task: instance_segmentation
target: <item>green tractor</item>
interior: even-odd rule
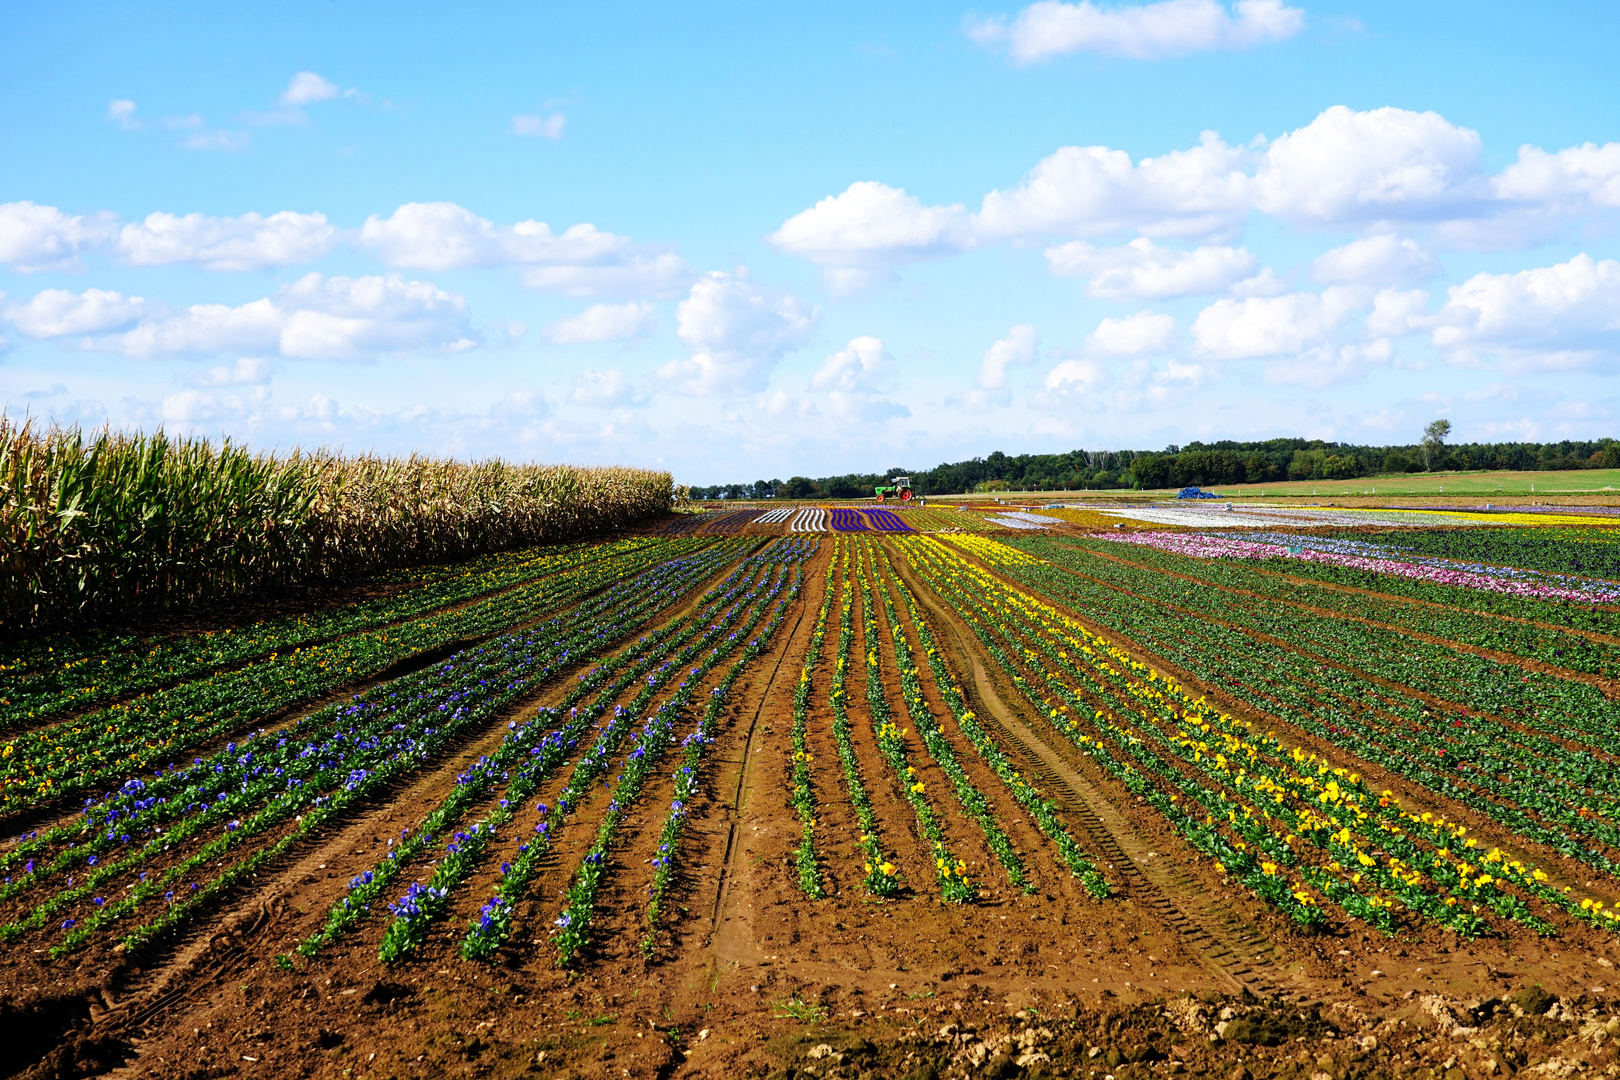
[[[889,484],[875,486],[875,497],[878,502],[885,502],[891,499],[907,502],[912,501],[913,493],[908,476],[893,477]]]

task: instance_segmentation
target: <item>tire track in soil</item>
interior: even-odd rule
[[[1233,986],[1266,998],[1285,990],[1257,967],[1268,967],[1274,948],[1261,930],[1231,907],[1210,897],[1208,887],[1184,871],[1154,864],[1150,844],[1105,793],[1018,717],[1002,698],[976,647],[971,647],[933,592],[920,582],[903,557],[895,561],[897,570],[945,632],[963,667],[973,671],[972,691],[1008,746],[1041,765],[1037,773],[1050,784],[1062,785],[1072,796],[1062,803],[1092,842],[1090,848],[1103,863],[1117,889],[1136,900],[1181,938],[1190,953],[1203,959],[1205,966]]]
[[[134,1033],[149,1028],[151,1020],[182,1004],[226,975],[262,959],[261,939],[278,928],[291,947],[321,925],[349,878],[374,866],[397,819],[415,823],[437,806],[455,785],[455,777],[481,755],[492,751],[506,736],[505,721],[565,697],[572,676],[596,661],[588,657],[561,672],[531,694],[507,706],[442,756],[437,766],[401,780],[385,804],[357,809],[353,818],[262,869],[235,892],[235,898],[183,930],[179,940],[141,958],[146,962],[137,969],[119,952],[96,995],[104,1010],[92,1009],[94,1037],[118,1036],[137,1048],[144,1040]],[[706,592],[752,552],[743,551],[690,591],[683,603],[659,613],[643,624],[642,632],[690,615],[701,603]],[[335,956],[349,955],[363,942],[374,950],[382,915],[325,950]],[[124,1075],[140,1075],[138,1052],[126,1066]],[[125,971],[138,972],[133,982],[122,983]],[[629,633],[619,644],[618,652],[631,645]],[[370,848],[357,842],[372,832]],[[255,957],[248,957],[248,945],[255,945]],[[477,821],[478,807],[467,818]],[[298,917],[288,915],[296,905]]]
[[[839,987],[865,981],[874,968],[893,974],[896,961],[882,952],[893,931],[861,932],[904,917],[931,898],[912,894],[884,902],[866,896],[854,874],[847,890],[835,891],[836,877],[828,878],[828,898],[809,902],[797,885],[793,852],[802,826],[784,787],[781,799],[769,794],[769,771],[790,759],[791,694],[780,675],[788,658],[801,663],[811,633],[819,588],[806,587],[799,620],[768,677],[762,669],[739,699],[758,701],[748,727],[735,734],[749,752],[729,760],[736,773],[719,778],[718,789],[736,793],[726,830],[713,836],[711,864],[724,867],[724,896],[716,889],[714,912],[702,933],[695,929],[678,943],[686,948],[670,960],[689,987],[702,985],[713,995],[724,978],[742,976],[756,980],[749,992],[762,994],[782,985],[791,990],[808,981]],[[835,579],[826,648],[829,660],[814,692],[824,703],[836,658],[838,584]],[[826,783],[837,787],[818,789],[818,841],[825,862],[831,825],[819,816],[826,790],[844,790],[841,768]],[[838,761],[831,739],[831,708],[824,708],[826,760]],[[851,655],[862,640],[858,618],[852,618]],[[690,1063],[691,1071],[710,1076],[701,1052]],[[877,754],[856,746],[867,774]],[[865,702],[853,679],[845,680],[852,702]],[[852,739],[863,725],[861,713],[852,709]],[[898,844],[915,843],[903,822]],[[852,808],[844,813],[850,831],[858,827]],[[888,809],[876,797],[873,808],[882,820]],[[789,680],[796,681],[797,667],[787,664]],[[829,559],[835,546],[829,542],[821,548]],[[809,571],[819,580],[825,563]],[[907,857],[895,850],[896,863]],[[901,802],[896,794],[888,807]]]
[[[1012,841],[1023,863],[1026,879],[1057,910],[1045,909],[1046,918],[1056,914],[1062,925],[1085,924],[1095,919],[1109,901],[1097,901],[1069,871],[1056,854],[1051,842],[1009,795],[1001,780],[959,731],[953,735],[954,719],[944,701],[930,665],[925,662],[917,664],[926,702],[947,741],[951,742],[968,777],[989,800],[997,821]],[[1038,779],[1045,795],[1052,797],[1048,789],[1066,787],[1060,777],[1001,729],[995,741],[1015,760],[1022,759],[1021,770],[1026,776]],[[1158,947],[1157,965],[1161,971],[1173,965],[1207,972],[1210,966],[1197,949],[1189,948],[1186,934],[1168,935],[1171,945]],[[1031,977],[1053,968],[1063,971],[1075,960],[1057,951],[1056,962],[1041,955],[1041,947],[1024,940],[1018,961]],[[895,597],[896,613],[915,656],[924,656],[916,629],[908,626],[903,598]],[[994,865],[985,876],[995,874],[1002,891],[1015,903],[1020,892],[1007,881],[998,860],[989,856]],[[942,656],[958,687],[963,686],[960,665],[947,650]],[[1126,928],[1133,916],[1115,907],[1111,914],[1118,925]],[[1164,912],[1147,904],[1147,921],[1165,922]],[[1092,829],[1075,830],[1073,820],[1067,823],[1083,842]],[[1076,817],[1061,793],[1053,800]],[[906,581],[896,573],[894,589],[906,589]],[[1001,726],[992,718],[989,725],[993,731]],[[1055,939],[1045,944],[1055,944],[1062,933],[1055,931]],[[936,643],[945,639],[936,631],[934,635]]]
[[[638,946],[645,932],[645,887],[651,876],[651,859],[656,856],[667,809],[674,797],[674,771],[680,756],[679,739],[696,728],[713,688],[723,680],[737,654],[711,669],[700,683],[675,739],[665,753],[664,761],[620,826],[620,834],[610,853],[611,864],[598,897],[589,943],[579,968],[584,969],[615,964],[649,966]],[[713,822],[728,805],[704,797],[691,808],[683,834],[681,864],[674,884],[666,895],[667,905],[679,909],[677,898],[688,894],[696,872],[707,868],[702,862],[692,863],[692,845],[698,822]],[[766,624],[787,589],[764,600],[755,634]],[[733,727],[730,719],[738,710],[729,704],[716,725],[716,743],[721,733]],[[671,914],[667,909],[659,927],[661,936],[678,936],[679,926],[671,926]],[[705,753],[699,764],[700,774],[715,760]],[[757,667],[739,678],[736,690],[745,690],[746,674],[757,673]],[[790,650],[780,650],[779,665]],[[734,823],[727,816],[728,836]],[[799,629],[796,621],[788,637]]]
[[[784,662],[797,642],[802,653],[801,635],[807,638],[810,628],[804,624],[812,589],[808,587],[799,594],[793,627],[772,650],[775,656],[745,730],[730,729],[740,755],[734,760],[728,757],[718,759],[717,765],[736,767],[734,779],[723,770],[715,782],[716,808],[725,811],[724,845],[715,844],[720,853],[705,945],[714,954],[716,970],[724,970],[726,957],[740,953],[741,921],[730,927],[735,918],[725,915],[736,878],[736,859],[743,808],[756,781],[757,770],[761,765],[764,738],[759,729],[761,715],[773,696]],[[739,690],[737,700],[746,701],[758,684],[758,670]],[[826,544],[817,557],[803,564],[808,582],[814,583],[815,565],[825,556]]]

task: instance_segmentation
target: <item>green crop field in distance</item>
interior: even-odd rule
[[[1403,474],[1342,481],[1316,480],[1229,485],[1209,485],[1209,489],[1229,497],[1294,496],[1345,497],[1415,495],[1480,495],[1497,494],[1517,496],[1567,494],[1591,495],[1614,491],[1620,487],[1620,468],[1571,471],[1488,471],[1455,473]]]
[[[1478,496],[1499,494],[1505,497],[1538,497],[1545,494],[1598,497],[1611,494],[1620,499],[1620,468],[1564,471],[1491,471],[1400,474],[1344,480],[1273,481],[1253,484],[1208,484],[1203,487],[1226,498],[1362,498],[1406,496]],[[1175,495],[1177,488],[1139,490],[1123,489],[1068,491],[1011,491],[930,497],[930,501],[951,502],[963,501],[980,502],[997,499],[1007,502],[1134,499]]]

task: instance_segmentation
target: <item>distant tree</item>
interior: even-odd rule
[[[1433,459],[1438,456],[1444,445],[1445,439],[1450,433],[1452,425],[1449,420],[1440,419],[1432,422],[1425,428],[1421,444],[1424,461],[1425,471],[1432,471]]]
[[[814,494],[815,489],[812,483],[808,478],[801,476],[794,476],[788,480],[781,490],[783,498],[800,499],[808,498]]]
[[[857,482],[857,478],[853,473],[844,476],[829,478],[823,485],[827,495],[833,498],[854,498],[863,495],[872,495],[871,489],[862,490]]]

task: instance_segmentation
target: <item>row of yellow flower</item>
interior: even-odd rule
[[[1049,721],[1093,755],[1123,754],[1158,774],[1157,785],[1192,795],[1204,806],[1204,826],[1224,828],[1234,848],[1245,853],[1251,845],[1262,850],[1261,875],[1273,879],[1289,868],[1352,913],[1389,928],[1390,895],[1418,913],[1468,934],[1485,931],[1482,908],[1548,932],[1552,926],[1530,912],[1521,893],[1598,924],[1614,924],[1620,917],[1596,900],[1579,901],[1547,884],[1546,875],[1495,850],[1478,854],[1464,827],[1429,813],[1409,811],[1388,791],[1374,795],[1357,775],[1213,710],[1052,607],[1018,592],[932,540],[907,540],[906,547],[940,579],[953,575],[969,586],[957,592],[964,606],[978,606],[981,629],[1010,635],[1019,663],[1061,699],[1055,703],[1030,686]],[[993,541],[963,536],[952,541],[992,566],[1039,560]],[[1177,769],[1149,749],[1152,744],[1180,759]],[[1303,903],[1311,894],[1295,880],[1288,893]]]

